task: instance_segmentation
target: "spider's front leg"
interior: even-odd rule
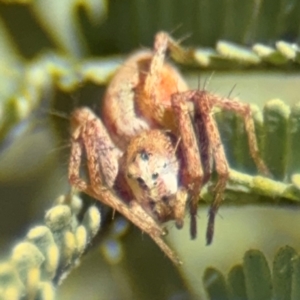
[[[259,171],[265,175],[269,175],[268,169],[259,154],[258,146],[255,132],[255,128],[251,113],[251,109],[249,104],[242,103],[236,100],[232,99],[223,98],[205,91],[196,91],[192,98],[195,109],[195,119],[197,115],[201,117],[212,152],[215,164],[216,171],[218,175],[218,180],[215,189],[215,198],[210,208],[208,225],[206,238],[209,245],[212,241],[214,230],[214,224],[215,216],[223,199],[224,192],[229,175],[229,168],[225,152],[216,122],[213,117],[211,111],[214,106],[217,106],[226,110],[234,111],[243,117],[246,131],[248,136],[248,141],[250,153]]]
[[[215,188],[215,198],[210,210],[206,237],[207,239],[207,244],[211,244],[214,230],[214,221],[215,215],[222,200],[222,197],[226,184],[229,175],[228,166],[224,150],[216,124],[210,113],[212,103],[207,100],[202,98],[203,93],[199,91],[189,91],[187,92],[174,94],[172,97],[172,103],[173,111],[178,122],[178,129],[182,141],[181,144],[182,154],[184,163],[183,168],[183,183],[187,188],[191,197],[190,203],[191,225],[191,237],[196,238],[196,216],[200,191],[203,184],[209,179],[211,172],[211,154],[213,154],[217,173],[219,175],[217,184]],[[191,117],[187,104],[191,100],[194,104],[194,110]]]
[[[161,237],[165,232],[145,210],[136,201],[131,201],[129,206],[120,199],[113,191],[114,184],[119,171],[118,160],[120,156],[120,152],[115,146],[111,140],[102,122],[87,108],[81,108],[73,112],[71,119],[72,129],[71,152],[69,167],[69,180],[72,186],[80,191],[87,193],[92,197],[109,206],[123,215],[153,239],[163,251],[175,264],[181,263],[175,254],[165,243]],[[82,156],[85,151],[87,160],[89,183],[80,178],[80,171]]]
[[[197,211],[200,191],[208,170],[204,169],[204,173],[203,171],[198,144],[194,129],[192,123],[187,100],[193,96],[193,92],[186,92],[182,93],[177,93],[172,95],[172,107],[174,115],[177,121],[177,124],[180,137],[180,152],[182,156],[182,163],[181,180],[183,186],[191,196],[189,207],[190,207],[191,222],[190,227],[190,233],[192,239],[196,238],[197,232]],[[207,166],[206,162],[204,166]]]
[[[88,108],[79,108],[74,111],[71,116],[71,127],[72,131],[71,138],[71,151],[69,167],[69,180],[73,187],[81,191],[86,191],[88,187],[105,185],[111,188],[113,187],[118,171],[118,160],[121,154],[120,150],[114,145],[100,119]],[[80,178],[80,169],[82,157],[84,153],[86,154],[89,180],[89,184]]]
[[[229,168],[223,145],[221,139],[216,122],[212,116],[211,111],[214,104],[214,95],[208,93],[204,91],[196,91],[192,98],[194,103],[195,115],[196,120],[197,116],[201,117],[208,141],[211,148],[214,159],[216,171],[218,175],[218,180],[214,190],[215,194],[214,200],[210,208],[209,213],[209,217],[206,235],[207,245],[211,244],[212,242],[214,231],[215,216],[221,203],[223,199],[223,194],[225,190],[227,181],[229,176]]]

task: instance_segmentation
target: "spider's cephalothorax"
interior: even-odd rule
[[[212,242],[215,215],[220,205],[229,174],[228,165],[223,146],[216,123],[211,112],[216,105],[222,109],[234,111],[243,117],[248,137],[250,153],[261,173],[269,173],[259,155],[254,126],[249,105],[236,100],[221,97],[206,91],[188,90],[187,85],[175,68],[164,61],[167,49],[180,49],[177,44],[167,33],[161,32],[156,35],[153,51],[143,51],[133,54],[117,71],[108,88],[104,99],[103,122],[87,108],[77,109],[72,116],[72,147],[69,168],[69,179],[71,184],[79,190],[87,193],[122,214],[150,236],[174,263],[180,262],[174,253],[161,238],[166,233],[161,226],[163,222],[174,220],[178,228],[182,228],[187,202],[191,218],[190,232],[192,239],[196,237],[197,206],[201,189],[210,176],[213,161],[218,178],[215,188],[215,197],[210,209],[207,233],[207,244]],[[79,177],[82,152],[86,152],[89,179],[88,183]]]
[[[163,222],[174,219],[174,208],[177,203],[176,196],[179,186],[179,162],[175,152],[175,146],[169,134],[160,130],[150,130],[142,133],[131,140],[125,153],[125,161],[123,167],[127,182],[130,187],[137,202],[139,202],[144,209],[155,217],[159,222]]]

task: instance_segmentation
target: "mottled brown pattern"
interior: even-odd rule
[[[254,126],[249,105],[235,100],[220,97],[205,91],[189,90],[184,80],[176,69],[164,61],[168,48],[176,49],[178,44],[165,33],[161,32],[156,35],[153,51],[140,51],[130,57],[119,70],[111,82],[104,97],[103,122],[90,110],[86,108],[77,109],[72,115],[72,147],[69,168],[69,181],[73,187],[88,194],[122,214],[152,238],[169,258],[175,263],[180,263],[179,259],[163,240],[164,230],[160,224],[173,219],[178,229],[182,228],[186,208],[188,204],[191,217],[190,232],[192,239],[197,237],[197,212],[199,196],[202,187],[209,179],[214,165],[219,178],[215,187],[215,197],[210,209],[207,231],[207,244],[212,242],[215,216],[221,203],[229,174],[229,168],[217,126],[212,114],[212,107],[217,106],[226,110],[234,111],[243,117],[248,136],[250,153],[261,173],[267,174],[268,170],[259,156]],[[80,178],[81,161],[84,152],[87,158],[88,182]]]

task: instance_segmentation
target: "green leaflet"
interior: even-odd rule
[[[245,253],[243,263],[232,267],[225,278],[217,269],[207,269],[203,278],[205,288],[210,300],[217,299],[225,299],[236,300],[240,299],[247,300],[269,300],[273,299],[292,300],[299,299],[299,255],[293,248],[286,246],[279,249],[273,261],[272,266],[268,265],[266,258],[263,253],[258,250],[250,250]],[[219,298],[214,295],[221,294]]]
[[[92,206],[85,212],[83,220],[80,224],[76,215],[81,211],[82,205],[82,200],[75,196],[62,196],[56,199],[56,204],[46,212],[45,216],[44,225],[35,226],[30,229],[24,240],[20,242],[13,248],[10,258],[0,263],[0,299],[20,299],[23,297],[33,299],[55,299],[55,288],[67,275],[77,265],[80,258],[98,231],[100,224],[100,214],[97,208]]]

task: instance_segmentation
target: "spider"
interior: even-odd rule
[[[109,85],[104,98],[103,117],[99,119],[89,108],[79,108],[72,113],[71,120],[72,133],[69,169],[69,180],[71,185],[78,190],[86,193],[119,212],[152,238],[169,258],[175,263],[180,263],[179,259],[164,241],[162,236],[166,234],[166,230],[160,224],[173,219],[177,228],[182,228],[186,207],[189,206],[190,218],[190,232],[192,240],[197,236],[197,206],[201,189],[208,180],[214,167],[219,176],[214,191],[214,200],[210,208],[206,236],[208,245],[212,242],[215,216],[222,201],[222,197],[229,174],[229,168],[217,126],[212,114],[212,108],[216,106],[222,109],[234,111],[243,117],[248,137],[250,153],[260,172],[268,174],[267,168],[259,155],[254,126],[250,106],[233,99],[221,97],[204,90],[190,90],[178,71],[171,65],[165,61],[166,51],[180,49],[178,44],[165,32],[156,33],[153,51],[145,50],[137,52],[128,58],[116,73]],[[80,170],[83,153],[87,157],[88,182],[80,177]]]

